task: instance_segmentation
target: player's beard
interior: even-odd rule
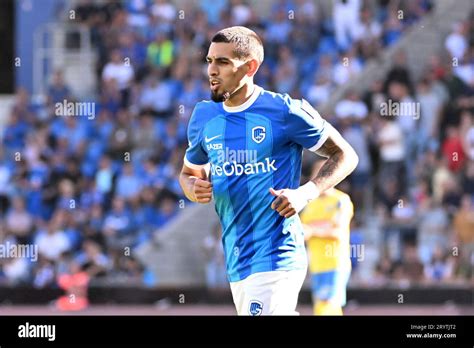
[[[223,92],[219,94],[217,89],[216,91],[211,90],[211,100],[213,100],[215,102],[224,102],[229,99],[243,87],[241,86],[237,86],[237,87],[232,90],[233,91],[225,90]]]
[[[224,93],[219,93],[216,91],[211,91],[211,100],[218,103],[220,102],[224,102],[231,97],[231,93],[227,91],[222,92]]]

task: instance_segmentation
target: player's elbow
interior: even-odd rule
[[[356,168],[359,162],[359,157],[353,148],[348,143],[346,147],[344,150],[344,156],[346,161],[349,174],[353,172]]]

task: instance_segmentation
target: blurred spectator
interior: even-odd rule
[[[362,101],[356,92],[351,90],[346,93],[346,97],[342,100],[337,103],[335,108],[335,112],[337,117],[342,119],[347,118],[352,118],[357,121],[363,121],[367,116],[368,112],[366,104]]]
[[[154,220],[154,226],[159,229],[163,226],[176,215],[177,211],[177,207],[176,200],[174,200],[172,194],[164,194],[159,205],[158,211]]]
[[[78,4],[76,5],[75,10],[77,20],[81,22],[85,22],[95,13],[99,10],[97,6],[94,2],[93,0],[78,0]]]
[[[60,274],[57,279],[59,287],[65,291],[66,293],[57,300],[55,304],[58,309],[64,311],[74,311],[86,309],[88,307],[89,303],[87,295],[90,278],[88,274],[80,269],[80,265],[71,260],[68,266],[69,269],[67,273]]]
[[[354,40],[356,41],[362,56],[366,59],[374,57],[380,49],[381,43],[382,28],[381,24],[376,21],[370,9],[364,8],[360,13],[361,18],[358,26],[353,29]]]
[[[132,26],[141,27],[145,27],[149,23],[148,12],[152,3],[152,0],[128,0],[125,5],[128,14],[128,23]]]
[[[96,186],[99,193],[103,195],[107,195],[111,193],[113,187],[114,179],[114,175],[115,175],[110,158],[108,156],[104,156],[100,159],[99,168],[96,174],[95,181]]]
[[[474,122],[467,131],[464,138],[464,151],[469,159],[470,161],[474,161]]]
[[[130,157],[133,144],[133,138],[130,112],[126,109],[120,109],[117,114],[117,118],[115,126],[110,136],[108,149],[112,158],[115,160],[122,161],[126,160],[128,154]]]
[[[25,146],[25,142],[27,133],[29,126],[25,119],[21,119],[19,112],[12,111],[4,131],[3,145],[5,146],[7,156],[11,157],[10,155],[17,151],[19,151]]]
[[[395,103],[399,106],[399,110],[397,113],[391,114],[391,117],[395,117],[403,133],[405,152],[405,160],[406,178],[409,184],[413,182],[414,169],[417,151],[418,137],[417,131],[418,127],[418,122],[420,115],[418,114],[419,110],[416,103],[409,93],[408,86],[405,84],[394,81],[388,85],[388,95],[391,101]]]
[[[169,67],[172,63],[174,59],[175,55],[175,48],[173,42],[167,38],[165,34],[161,33],[158,33],[154,41],[148,45],[147,50],[147,60],[152,68],[164,68]]]
[[[431,189],[433,193],[433,199],[437,202],[442,202],[444,195],[445,197],[446,188],[449,184],[451,182],[455,180],[454,174],[450,172],[447,165],[448,161],[446,158],[439,158],[435,167],[432,179],[432,184]]]
[[[396,52],[393,62],[393,66],[387,75],[384,85],[384,90],[386,94],[388,91],[388,86],[393,82],[397,82],[404,85],[408,87],[409,93],[413,92],[413,88],[411,74],[407,67],[407,59],[406,55],[404,51],[401,50]],[[397,22],[401,22],[398,19]]]
[[[142,187],[142,183],[138,176],[134,172],[133,166],[129,161],[123,165],[122,174],[118,176],[117,180],[117,184],[116,193],[117,197],[122,198],[126,200],[132,199],[138,195]]]
[[[407,243],[414,244],[416,243],[417,234],[416,217],[416,210],[414,205],[407,196],[402,195],[395,205],[391,208],[390,217],[387,224],[384,237],[390,246],[390,251],[393,259],[400,259],[403,253],[402,249]]]
[[[362,212],[365,208],[364,199],[367,195],[367,191],[372,167],[371,159],[369,153],[368,136],[367,136],[365,127],[358,122],[352,122],[348,120],[343,120],[343,127],[341,133],[346,140],[353,148],[359,157],[359,161],[356,168],[349,178],[351,185],[351,195],[355,206],[359,207]]]
[[[388,18],[385,23],[385,28],[384,32],[383,39],[384,44],[388,46],[393,44],[397,42],[402,35],[403,29],[403,24],[398,15],[398,10],[395,8],[389,12]]]
[[[246,25],[247,23],[250,19],[252,15],[252,11],[249,5],[243,0],[231,0],[231,10],[232,24],[235,25]]]
[[[292,92],[294,88],[296,83],[297,73],[297,61],[293,56],[290,50],[287,46],[280,46],[278,53],[279,55],[279,60],[283,63],[278,66],[275,75],[275,80],[276,88],[283,93],[288,93]]]
[[[62,70],[57,70],[53,75],[51,84],[49,85],[47,95],[48,93],[48,104],[63,103],[64,99],[70,101],[71,97],[71,93],[70,88],[66,85],[64,79]]]
[[[23,258],[9,257],[5,257],[2,261],[2,270],[0,273],[3,273],[4,282],[10,286],[16,286],[27,283],[29,279],[29,264],[27,259]]]
[[[115,80],[120,91],[121,95],[121,107],[127,107],[129,102],[130,88],[132,81],[134,77],[134,71],[132,66],[125,61],[120,51],[118,50],[113,50],[110,55],[110,60],[105,66],[102,73],[102,78],[105,83],[107,83],[111,80]]]
[[[34,243],[38,246],[38,251],[41,256],[48,260],[57,261],[62,253],[70,250],[71,246],[66,234],[62,229],[64,221],[64,214],[57,212],[47,226],[45,230],[39,230],[36,235]]]
[[[397,281],[399,285],[403,286],[410,285],[421,282],[424,278],[424,269],[423,265],[418,258],[417,253],[416,247],[412,244],[408,244],[404,246],[403,255],[399,262],[394,266],[393,277]]]
[[[379,146],[380,156],[380,161],[379,180],[378,180],[380,187],[385,187],[384,183],[387,178],[394,177],[398,178],[400,182],[399,186],[403,187],[405,183],[404,177],[405,175],[404,161],[406,154],[406,150],[402,130],[399,124],[394,119],[389,116],[381,117],[381,126],[377,135],[377,142]]]
[[[379,261],[375,269],[375,273],[371,285],[383,287],[387,285],[390,281],[392,277],[392,274],[394,270],[394,265],[391,259],[388,254],[386,254],[381,256]]]
[[[133,149],[132,158],[134,162],[139,162],[148,157],[152,156],[154,152],[160,153],[159,143],[151,115],[147,113],[143,113],[140,118],[138,122],[138,126],[133,128],[132,133]]]
[[[360,18],[361,0],[336,0],[333,4],[333,20],[336,39],[339,49],[344,50],[348,49],[350,45],[356,38],[357,33],[356,31],[360,26]]]
[[[151,112],[158,117],[163,118],[167,118],[171,116],[172,102],[172,92],[169,85],[165,82],[160,79],[160,74],[157,73],[156,75],[150,77],[147,82],[144,86],[140,96],[139,105],[142,110],[147,110]]]
[[[442,152],[444,157],[447,161],[449,169],[454,172],[459,172],[464,165],[465,157],[462,141],[458,129],[452,126],[449,126],[446,132],[447,136],[445,140],[442,145]]]
[[[473,197],[465,194],[462,198],[461,205],[460,209],[454,214],[453,224],[455,232],[456,240],[462,255],[461,255],[465,262],[470,263],[472,255],[474,255],[474,208]]]
[[[75,258],[74,262],[79,266],[81,270],[87,273],[90,278],[100,277],[105,275],[108,271],[110,267],[110,262],[108,258],[101,250],[100,246],[92,240],[85,240],[83,244],[82,252]]]
[[[360,60],[356,55],[354,49],[351,49],[343,53],[339,56],[339,64],[336,65],[333,71],[333,81],[338,85],[342,85],[348,82],[352,78],[358,75],[362,70],[362,64]]]
[[[466,168],[461,177],[461,187],[463,188],[463,192],[470,195],[474,197],[474,161],[471,160],[471,161],[466,164]]]
[[[36,288],[43,288],[48,287],[53,285],[55,281],[55,272],[54,265],[52,261],[42,257],[37,260],[39,264],[33,273],[33,286]]]
[[[453,25],[452,31],[446,38],[445,43],[445,47],[453,58],[456,58],[458,61],[463,59],[466,52],[468,48],[468,42],[466,36],[466,32],[467,26],[462,23],[457,23]]]
[[[111,272],[111,276],[115,281],[122,282],[127,285],[136,284],[140,284],[142,280],[144,268],[134,257],[130,256],[119,255],[113,267],[113,271]]]
[[[418,158],[420,153],[429,149],[433,150],[437,150],[438,146],[439,128],[441,109],[442,104],[435,92],[430,81],[426,79],[422,79],[417,86],[417,93],[416,98],[420,105],[420,116],[417,132],[417,138]]]
[[[13,171],[9,164],[6,160],[4,154],[3,148],[0,146],[0,216],[3,216],[7,211],[9,207],[9,194],[12,188],[8,183],[10,182]]]
[[[171,22],[175,19],[176,15],[176,9],[173,3],[168,0],[155,0],[153,5],[151,7],[151,11],[152,15],[164,21]]]
[[[440,247],[434,248],[434,252],[430,262],[425,268],[425,276],[428,281],[439,282],[448,280],[452,278],[454,271],[454,263],[452,259],[448,258],[448,254]]]
[[[33,217],[27,212],[25,202],[23,198],[19,196],[15,196],[12,201],[12,206],[6,215],[5,220],[5,224],[6,228],[16,239],[19,244],[28,244],[33,230]]]
[[[438,203],[430,199],[427,199],[420,208],[420,219],[418,227],[417,243],[418,247],[418,254],[421,261],[425,266],[432,260],[435,249],[441,247],[445,247],[448,242],[448,229],[450,221],[448,215],[443,207]]]
[[[139,38],[137,38],[135,32],[127,32],[119,38],[120,50],[121,55],[125,58],[125,63],[132,65],[134,70],[137,74],[144,69],[141,69],[145,63],[146,59],[146,48]]]
[[[107,214],[104,220],[103,230],[106,240],[107,247],[111,249],[120,249],[122,250],[126,247],[132,247],[134,244],[134,225],[133,216],[127,208],[124,200],[118,197],[113,199],[112,204],[112,208],[109,214]]]
[[[307,94],[307,98],[309,102],[317,108],[318,106],[322,104],[329,99],[331,91],[332,90],[330,80],[326,77],[315,74],[314,81],[310,87]]]

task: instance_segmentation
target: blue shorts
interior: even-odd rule
[[[346,289],[350,276],[351,270],[334,270],[330,271],[311,274],[311,278],[312,296],[315,301],[328,301],[343,306],[346,304]]]

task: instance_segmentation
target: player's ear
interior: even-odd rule
[[[249,61],[245,64],[248,66],[248,70],[246,74],[248,76],[253,76],[257,71],[259,67],[259,64],[257,60],[255,59],[253,59]]]

